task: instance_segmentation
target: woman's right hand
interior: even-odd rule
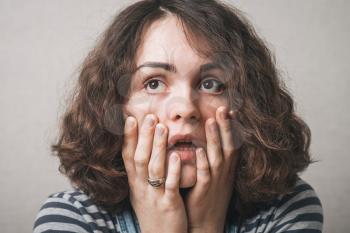
[[[131,203],[140,224],[141,231],[144,233],[156,233],[160,232],[175,233],[183,233],[187,232],[187,217],[183,201],[179,192],[179,188],[181,164],[179,156],[175,154],[170,155],[168,168],[166,170],[166,159],[168,130],[163,124],[157,124],[157,118],[153,115],[147,115],[141,127],[139,136],[138,131],[137,122],[135,118],[130,116],[126,119],[124,142],[122,152],[124,163],[128,177],[130,189],[130,197]],[[149,184],[147,180],[149,177],[154,179],[167,177],[165,183],[159,187],[154,187]]]

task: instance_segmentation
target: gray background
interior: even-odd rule
[[[117,10],[133,1],[53,0],[0,0],[0,7],[0,179],[0,224],[1,232],[30,232],[36,215],[43,202],[49,194],[70,188],[69,183],[57,170],[58,162],[55,157],[50,156],[49,145],[56,137],[58,120],[65,107],[65,101],[77,76],[77,68]],[[340,0],[301,0],[297,1],[279,0],[260,1],[256,0],[231,1],[247,14],[259,33],[268,41],[271,48],[276,54],[279,67],[282,71],[286,82],[292,92],[297,104],[297,111],[308,123],[313,133],[311,149],[314,159],[319,160],[301,176],[313,185],[320,197],[324,207],[325,221],[325,232],[347,232],[350,215],[348,196],[350,192],[348,165],[350,161],[347,149],[349,137],[350,111],[349,99],[346,93],[349,89],[350,33],[350,17],[348,13],[350,9],[350,1]]]

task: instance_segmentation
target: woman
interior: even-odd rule
[[[306,124],[294,114],[293,101],[281,82],[270,52],[238,10],[213,0],[166,0],[162,1],[146,0],[137,2],[122,11],[108,28],[100,42],[85,60],[80,74],[78,88],[69,108],[63,119],[59,141],[52,147],[60,159],[60,170],[70,178],[75,189],[51,195],[39,212],[34,227],[34,232],[204,232],[321,232],[323,219],[320,201],[311,187],[297,176],[312,162],[309,155],[310,131]]]

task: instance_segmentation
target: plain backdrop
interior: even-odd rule
[[[58,160],[50,154],[49,146],[57,137],[58,120],[65,108],[65,102],[76,79],[78,67],[117,11],[134,1],[106,0],[102,1],[92,0],[21,0],[0,0],[0,170],[0,231],[8,233],[30,232],[38,210],[49,194],[71,188],[69,182],[58,171]],[[349,97],[350,82],[349,78],[350,42],[350,1],[340,0],[264,0],[240,0],[231,2],[246,13],[258,32],[268,43],[272,51],[276,54],[278,66],[282,71],[283,77],[295,99],[297,112],[305,119],[312,131],[311,153],[318,162],[312,165],[301,176],[315,188],[323,204],[325,221],[324,232],[341,233],[348,231],[350,215],[349,200],[350,189],[349,154],[347,150],[350,138],[349,127],[350,122]]]

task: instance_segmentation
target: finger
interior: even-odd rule
[[[181,169],[180,157],[174,152],[170,155],[169,160],[168,171],[165,184],[165,196],[166,196],[171,199],[176,197],[177,194],[178,196],[179,190],[180,177]]]
[[[137,122],[135,118],[131,116],[129,116],[126,120],[124,130],[124,140],[122,148],[122,155],[124,163],[125,168],[129,178],[133,177],[135,175],[134,156],[137,144],[137,139],[138,135],[137,130]]]
[[[192,192],[193,193],[192,195],[197,197],[195,198],[200,198],[201,195],[206,194],[208,189],[209,189],[211,177],[209,163],[205,152],[203,148],[199,148],[197,149],[196,150],[196,156],[197,176],[197,180]]]
[[[167,129],[164,125],[160,123],[156,125],[155,135],[154,137],[152,151],[150,161],[148,167],[149,177],[152,178],[156,179],[165,177],[165,160],[166,156],[167,138]]]
[[[157,120],[155,116],[151,114],[150,114],[146,116],[141,128],[140,131],[138,143],[136,148],[134,160],[135,160],[135,168],[137,177],[145,181],[148,177],[148,165],[152,148],[154,132],[154,127],[156,123]]]
[[[231,123],[229,117],[229,115],[227,107],[223,106],[219,107],[217,112],[216,113],[216,118],[218,121],[221,143],[224,159],[225,163],[227,161],[232,161],[232,157],[234,156],[234,149],[235,151],[232,131],[233,131]]]
[[[236,117],[237,114],[238,113],[232,110],[230,110],[228,114],[229,114],[230,118],[233,119]]]
[[[206,130],[207,151],[207,155],[212,176],[217,176],[217,175],[222,167],[223,163],[223,157],[221,149],[220,137],[218,127],[216,122],[214,118],[209,118],[206,122],[205,126]]]
[[[240,124],[238,120],[237,121],[237,116],[238,112],[236,111],[231,110],[230,109],[229,114],[231,121],[231,125],[233,132],[232,130],[233,139],[234,149],[235,151],[239,149],[243,144],[244,141],[242,135],[239,130],[240,127],[239,126]]]

